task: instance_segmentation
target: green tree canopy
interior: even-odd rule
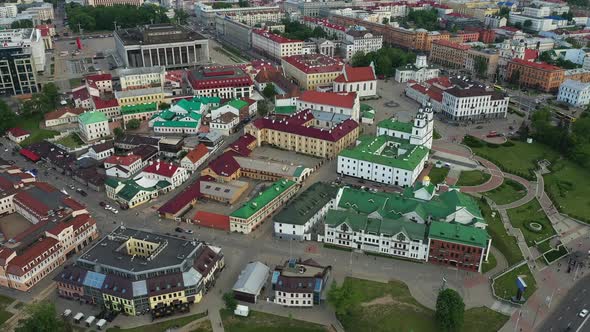
[[[11,27],[12,29],[29,28],[33,28],[33,22],[30,20],[26,19],[22,19],[22,20],[15,21],[11,23]]]
[[[11,128],[14,124],[15,118],[16,120],[16,115],[8,106],[3,100],[0,100],[0,134],[2,134],[6,132],[6,130]]]
[[[334,307],[336,315],[339,316],[347,315],[350,309],[353,305],[354,297],[354,293],[352,288],[345,282],[340,288],[334,280],[331,286],[330,290],[328,291],[327,298],[329,303]]]
[[[276,94],[275,88],[274,84],[268,82],[262,92],[262,93],[266,99],[272,99]]]
[[[174,11],[175,15],[174,16],[174,20],[175,22],[183,25],[188,23],[189,14],[185,11],[181,9],[175,9]]]
[[[15,330],[17,332],[61,332],[72,331],[72,328],[67,321],[63,319],[56,313],[56,309],[54,304],[47,301],[28,305],[25,309],[28,315],[27,319],[20,320]]]
[[[465,306],[461,296],[454,290],[448,288],[438,293],[436,305],[436,310],[435,317],[440,330],[444,332],[451,332],[460,331],[463,325]]]
[[[412,22],[416,28],[422,28],[427,30],[432,31],[440,30],[440,25],[438,21],[438,15],[437,10],[433,8],[434,9],[422,10],[410,10],[407,16],[406,20]]]
[[[233,294],[234,293],[228,292],[222,295],[224,296],[222,297],[225,304],[226,309],[233,311],[236,309],[238,303]]]
[[[384,47],[375,52],[370,52],[366,54],[359,52],[355,53],[351,59],[351,65],[354,67],[365,66],[369,66],[372,61],[375,65],[375,70],[377,75],[393,76],[395,69],[406,65],[406,64],[415,62],[416,55],[414,53],[397,48],[391,47]]]
[[[115,21],[117,25],[123,28],[135,27],[141,25],[153,23],[166,23],[171,22],[167,16],[165,8],[153,5],[134,6],[128,5],[116,5],[107,7],[103,6],[94,7],[90,6],[82,6],[72,3],[66,6],[66,10],[69,21],[69,26],[72,31],[79,32],[79,26],[87,32],[99,30],[113,30]]]
[[[122,128],[118,127],[114,128],[113,132],[115,136],[116,137],[120,137],[124,135],[124,132]]]
[[[139,128],[141,123],[140,122],[138,119],[132,119],[127,122],[126,127],[127,129],[134,130]]]

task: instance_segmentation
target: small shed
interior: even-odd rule
[[[257,299],[265,285],[270,271],[269,267],[262,263],[257,261],[248,264],[241,272],[237,280],[232,289],[236,299],[245,302],[256,303]]]
[[[237,305],[236,309],[234,310],[234,314],[238,316],[247,317],[249,314],[249,307],[244,305]]]

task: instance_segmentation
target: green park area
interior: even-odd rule
[[[511,266],[523,260],[523,257],[515,237],[508,234],[501,220],[500,214],[496,212],[492,218],[492,211],[488,204],[484,201],[478,200],[481,212],[488,224],[486,229],[492,238],[492,246],[493,246],[500,251],[507,261],[509,266]]]
[[[40,128],[40,124],[43,120],[43,114],[35,114],[25,117],[19,117],[14,124],[14,127],[24,129],[30,132],[31,136],[29,137],[21,143],[21,146],[27,146],[33,143],[41,141],[45,139],[54,137],[55,135],[59,134],[57,131]]]
[[[5,323],[8,319],[12,317],[12,313],[9,312],[4,309],[9,306],[13,301],[14,303],[14,299],[6,296],[0,295],[0,326]]]
[[[480,185],[486,183],[490,179],[491,175],[478,170],[473,170],[471,171],[461,171],[459,178],[456,184],[458,186],[475,186]]]
[[[527,288],[524,294],[526,300],[533,294],[536,289],[536,282],[527,264],[525,264],[495,279],[493,286],[495,294],[500,297],[504,299],[509,300],[516,295],[517,290],[517,286],[516,281],[519,276],[524,280],[527,285]]]
[[[80,137],[75,133],[73,133],[60,139],[54,142],[69,148],[76,148],[81,146],[85,144],[84,143]]]
[[[116,327],[110,328],[107,329],[107,332],[162,332],[167,331],[172,328],[176,326],[181,327],[186,325],[192,322],[192,321],[200,319],[207,316],[205,312],[192,315],[186,316],[146,325],[140,326],[134,328],[130,328],[124,329]],[[202,332],[210,331],[210,329],[206,329],[206,324],[201,324],[204,326]]]
[[[291,318],[250,310],[248,317],[240,317],[235,315],[230,311],[226,309],[221,309],[220,314],[222,319],[224,330],[227,332],[327,332],[328,328],[325,326]]]
[[[482,268],[482,273],[485,273],[491,270],[497,266],[497,261],[494,255],[490,252],[488,256],[488,261],[483,263]]]
[[[449,172],[449,168],[448,167],[444,167],[436,168],[438,167],[433,167],[430,171],[428,175],[430,178],[431,183],[436,184],[434,185],[444,182]]]
[[[521,230],[529,247],[534,246],[536,242],[540,242],[556,233],[549,220],[546,216],[537,200],[533,200],[526,204],[516,208],[507,210],[508,215],[512,226]]]
[[[398,281],[391,281],[384,283],[347,277],[341,288],[347,295],[348,299],[343,302],[346,308],[336,308],[337,316],[346,331],[360,331],[383,332],[397,331],[434,332],[440,330],[435,321],[435,312],[416,301],[412,296],[406,284]],[[495,312],[485,307],[480,307],[466,310],[464,316],[464,323],[462,331],[471,331],[486,332],[498,331],[505,323],[509,317]]]
[[[511,179],[504,179],[503,183],[497,188],[490,191],[484,193],[484,195],[488,197],[498,205],[502,205],[511,203],[516,201],[526,196],[527,192],[525,187],[521,184]]]

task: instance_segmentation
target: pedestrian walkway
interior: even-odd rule
[[[493,246],[492,246],[490,251],[491,253],[495,258],[497,263],[495,267],[484,274],[488,278],[493,276],[508,268],[509,266],[507,261],[503,254],[497,249]]]

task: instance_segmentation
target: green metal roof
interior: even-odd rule
[[[340,152],[339,156],[360,160],[397,168],[413,171],[424,159],[429,154],[429,149],[423,146],[412,145],[406,140],[385,135],[374,137],[370,137],[366,136],[357,138],[361,143],[352,148],[346,149]],[[385,145],[385,148],[381,148]]]
[[[295,198],[274,217],[274,221],[279,223],[301,225],[305,224],[314,215],[326,205],[331,199],[335,198],[338,191],[338,188],[329,184],[320,182],[316,182]]]
[[[202,117],[201,114],[196,113],[197,112],[190,112],[189,112],[185,115],[181,118],[188,117],[196,121],[200,121]]]
[[[364,118],[368,118],[372,119],[375,118],[375,112],[372,110],[368,111],[361,111],[362,117]]]
[[[391,219],[387,218],[380,219],[372,218],[365,214],[359,214],[344,210],[329,210],[325,219],[325,223],[335,228],[345,222],[353,231],[369,233],[378,235],[381,234],[392,236],[399,233],[403,233],[412,240],[424,240],[426,233],[426,225],[409,221],[404,218]]]
[[[153,112],[157,110],[157,103],[153,102],[154,103],[143,103],[139,104],[122,106],[121,109],[121,113],[125,115],[128,114],[133,114],[149,112]]]
[[[474,227],[461,225],[456,223],[432,222],[430,225],[428,235],[431,238],[458,243],[474,246],[482,247],[486,247],[489,237],[487,232],[482,229]]]
[[[95,123],[108,121],[106,116],[101,112],[97,111],[90,111],[92,112],[88,112],[82,113],[79,117],[79,121],[85,125]]]
[[[156,121],[153,126],[156,127],[165,127],[186,128],[194,128],[198,127],[199,123],[200,122],[188,121]]]
[[[374,111],[373,107],[367,104],[362,103],[361,102],[360,107],[361,112],[368,111]]]
[[[248,103],[242,100],[238,99],[233,99],[225,104],[233,107],[239,110],[249,105]]]
[[[380,127],[388,129],[407,133],[411,133],[413,128],[413,123],[409,122],[401,122],[394,119],[387,119],[380,121],[377,125],[377,127]]]
[[[191,101],[183,99],[176,103],[176,107],[177,106],[187,111],[200,111],[201,107],[201,102],[198,100],[194,99]]]
[[[153,115],[152,118],[153,119],[159,117],[165,120],[172,120],[176,115],[176,113],[172,111],[168,110],[165,110],[161,112]]]
[[[193,98],[193,101],[199,101],[204,104],[220,104],[221,100],[221,98],[216,96],[208,97],[204,96],[206,97],[197,97]]]
[[[119,181],[114,178],[110,177],[107,177],[104,183],[110,187],[115,188],[119,185]]]
[[[241,207],[233,212],[230,216],[236,218],[247,219],[249,218],[268,204],[273,200],[284,192],[291,187],[297,183],[290,180],[279,180],[271,185],[271,186],[246,203]]]
[[[295,113],[296,111],[296,106],[278,106],[274,108],[274,112],[277,114],[289,115]]]
[[[376,213],[385,218],[396,219],[403,215],[414,212],[427,221],[429,217],[433,220],[446,220],[448,216],[452,214],[462,207],[466,207],[467,211],[474,215],[474,222],[485,222],[477,205],[473,198],[458,191],[452,191],[446,192],[434,197],[430,200],[422,200],[413,197],[413,190],[407,190],[402,194],[397,193],[373,192],[350,188],[344,188],[340,199],[338,202],[338,207],[344,209],[351,209],[367,215]]]

